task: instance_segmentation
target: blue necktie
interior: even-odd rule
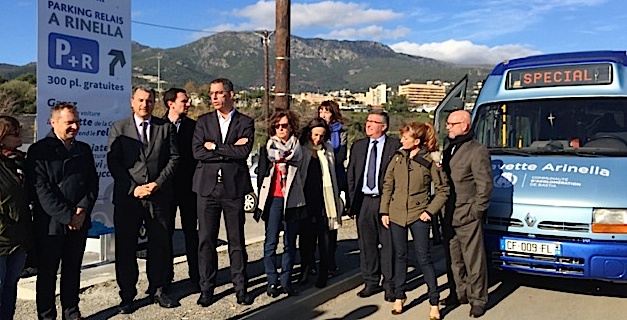
[[[367,182],[366,186],[370,189],[374,189],[376,181],[376,170],[377,144],[378,140],[375,140],[371,143],[373,143],[371,150],[368,165]]]

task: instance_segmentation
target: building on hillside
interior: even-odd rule
[[[316,106],[327,100],[339,100],[334,97],[334,96],[326,94],[315,93],[309,92],[302,92],[304,93],[292,94],[292,99],[293,99],[299,102],[305,102],[305,101],[312,105]]]
[[[438,106],[437,105],[446,95],[447,86],[435,84],[432,81],[427,83],[412,83],[399,85],[398,90],[398,95],[406,97],[411,107],[421,107],[425,108]]]
[[[366,91],[364,104],[372,106],[381,106],[388,102],[392,94],[391,87],[388,87],[387,84],[382,83],[373,88],[369,88],[368,93]]]

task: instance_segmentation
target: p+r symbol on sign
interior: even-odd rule
[[[97,41],[55,33],[50,33],[48,39],[48,64],[50,68],[81,72],[94,74],[99,72],[99,45]]]

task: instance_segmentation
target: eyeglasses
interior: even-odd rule
[[[190,101],[187,99],[180,101],[183,103],[187,103]]]
[[[274,128],[277,129],[281,128],[285,129],[289,129],[290,126],[289,123],[276,123],[278,124],[274,124]]]
[[[384,123],[380,121],[370,120],[366,120],[366,123],[373,123],[381,125],[384,124]]]
[[[449,126],[455,126],[455,125],[463,123],[464,122],[446,122],[446,125]]]
[[[10,132],[5,135],[10,136],[18,137],[21,136],[21,131],[19,130],[15,130],[17,131]]]

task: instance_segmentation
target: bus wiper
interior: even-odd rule
[[[523,150],[516,148],[505,148],[507,147],[500,148],[496,148],[492,147],[494,148],[489,148],[490,153],[493,154],[509,154],[528,157],[529,156],[534,152],[532,152]]]

